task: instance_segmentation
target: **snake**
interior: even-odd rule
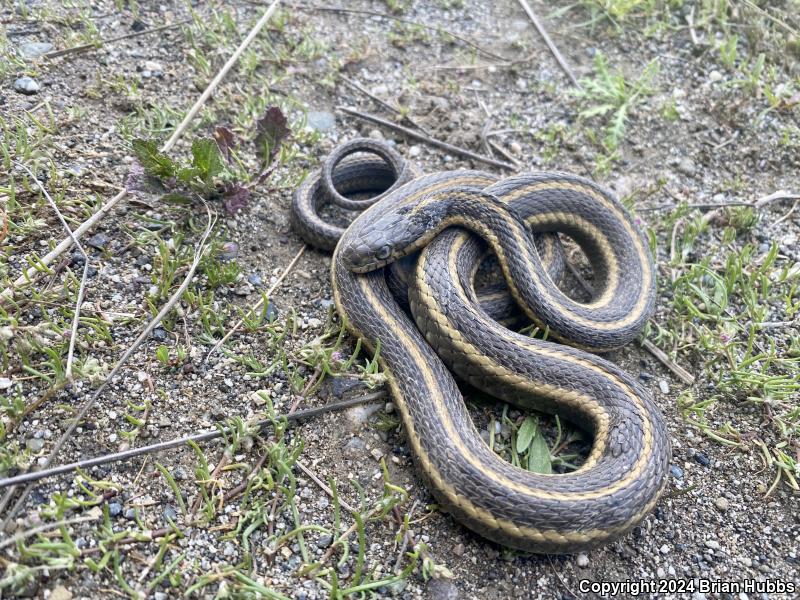
[[[331,278],[335,305],[349,330],[377,356],[403,423],[417,468],[436,499],[455,519],[484,538],[515,549],[536,553],[573,554],[609,543],[630,532],[655,507],[666,486],[671,450],[665,423],[648,390],[619,367],[598,354],[621,347],[636,338],[655,309],[655,265],[646,239],[627,210],[609,191],[588,179],[561,172],[527,172],[504,178],[476,170],[454,170],[422,175],[393,149],[375,140],[357,138],[337,148],[327,162],[295,191],[292,203],[292,222],[308,244],[333,251]],[[481,437],[467,409],[459,381],[523,409],[558,415],[591,435],[593,442],[588,457],[576,470],[563,473],[536,473],[513,465],[496,454]],[[559,234],[571,237],[587,256],[593,272],[593,294],[587,302],[577,302],[559,288],[565,260]],[[476,277],[489,254],[496,256],[506,288],[477,288]],[[319,211],[329,201],[347,210],[364,209],[346,228],[325,223]],[[501,322],[512,305],[544,335],[538,337],[516,332]],[[341,202],[361,192],[376,201]]]

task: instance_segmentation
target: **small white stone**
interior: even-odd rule
[[[709,80],[712,82],[717,82],[721,80],[723,76],[720,72],[716,70],[712,70],[709,74]]]
[[[670,386],[666,380],[662,379],[663,380],[659,380],[659,388],[662,394],[669,394],[670,390]]]
[[[576,558],[576,565],[581,568],[585,568],[588,566],[589,562],[588,556],[584,553],[579,553]]]
[[[414,158],[420,156],[422,150],[421,146],[417,145],[412,145],[409,149],[408,153],[409,157]]]
[[[718,541],[714,540],[706,540],[704,543],[706,547],[707,547],[713,550],[716,550],[720,548],[720,545]]]

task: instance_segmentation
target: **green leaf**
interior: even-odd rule
[[[552,468],[550,451],[545,440],[543,435],[539,432],[533,438],[530,446],[530,450],[528,456],[528,470],[534,472],[548,474],[552,473]]]
[[[169,364],[169,350],[166,346],[162,344],[157,348],[156,353],[156,357],[162,364],[167,365]]]
[[[199,168],[193,167],[185,167],[178,170],[176,174],[176,178],[180,181],[184,183],[188,184],[194,181],[196,177],[202,177],[202,173]]]
[[[158,146],[155,140],[138,139],[134,139],[132,143],[132,149],[137,159],[144,168],[147,174],[162,179],[166,179],[174,176],[177,168],[173,160],[159,151]]]
[[[538,420],[534,417],[529,416],[525,418],[517,433],[515,447],[518,454],[522,454],[527,450],[538,431]]]
[[[191,148],[192,156],[192,165],[198,172],[199,177],[207,184],[210,184],[215,176],[222,172],[224,167],[222,155],[215,141],[209,138],[201,138],[194,141]]]

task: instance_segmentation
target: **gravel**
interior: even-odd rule
[[[433,499],[413,463],[403,433],[375,431],[374,422],[385,403],[296,425],[290,434],[304,440],[303,458],[324,481],[335,480],[341,497],[357,507],[361,500],[353,480],[373,502],[383,494],[382,470],[374,458],[383,456],[392,482],[408,490],[415,538],[426,542],[433,559],[453,571],[454,580],[411,577],[397,593],[402,599],[569,597],[581,578],[616,579],[659,576],[719,579],[778,576],[797,579],[798,498],[781,484],[769,498],[763,497],[771,478],[755,455],[714,444],[683,419],[675,400],[687,388],[634,344],[608,357],[653,390],[672,438],[674,451],[668,493],[634,533],[615,543],[572,558],[541,558],[501,552],[441,511],[426,512]],[[762,108],[754,97],[731,98],[695,57],[685,27],[668,42],[577,29],[575,46],[562,46],[580,77],[592,74],[592,52],[603,51],[614,65],[636,74],[643,62],[660,55],[662,64],[658,93],[632,115],[622,161],[595,178],[605,183],[629,178],[631,189],[658,189],[646,202],[672,204],[669,192],[692,202],[745,199],[778,189],[796,189],[795,163],[768,141],[777,139],[769,119],[785,119],[788,109],[772,110],[762,131],[751,131],[734,113],[732,99],[755,116]],[[554,169],[587,174],[598,149],[569,137],[578,109],[568,94],[569,86],[547,56],[523,69],[420,70],[461,60],[460,49],[431,40],[402,49],[387,41],[393,25],[382,20],[303,13],[303,24],[328,45],[350,77],[409,110],[414,119],[439,138],[484,152],[480,136],[490,110],[494,129],[517,129],[490,138],[525,162],[526,169]],[[212,357],[207,363],[194,308],[185,301],[167,325],[157,328],[78,431],[97,453],[117,449],[108,441],[125,423],[126,402],[150,404],[148,419],[135,444],[167,439],[233,416],[247,416],[263,408],[251,400],[251,392],[263,388],[278,409],[287,410],[298,396],[280,367],[267,377],[255,377],[233,358],[250,354],[269,365],[275,354],[265,334],[242,331],[226,345],[233,355]],[[115,108],[118,94],[96,99],[82,95],[96,78],[128,77],[139,67],[142,105],[191,106],[197,74],[187,63],[182,36],[176,32],[124,42],[42,68],[35,76],[64,106],[53,105],[57,119],[67,122],[67,108],[84,108],[87,116],[56,133],[58,169],[80,163],[82,170],[69,184],[74,193],[90,199],[108,192],[87,184],[124,182],[126,149],[115,126],[129,111]],[[282,185],[317,165],[334,144],[357,135],[393,136],[391,132],[336,117],[323,108],[341,102],[377,113],[372,102],[342,87],[334,92],[320,83],[319,64],[291,61],[278,85],[315,110],[308,114],[309,127],[322,135],[319,145],[299,147],[296,172],[282,171],[240,218],[220,225],[238,246],[237,258],[251,286],[271,285],[300,247],[286,216],[291,190]],[[81,359],[91,355],[105,370],[137,333],[148,311],[146,295],[159,259],[155,253],[140,262],[133,249],[116,256],[129,242],[125,227],[161,227],[138,221],[147,208],[131,202],[104,220],[105,240],[90,258],[98,273],[87,291],[92,314],[110,328],[113,344],[80,347]],[[403,17],[453,29],[504,55],[517,56],[522,48],[545,52],[516,3],[467,2],[462,14],[444,10],[438,2],[414,4]],[[324,333],[331,301],[328,254],[308,250],[272,299],[271,315],[282,318],[296,310],[301,327],[286,345],[290,357]],[[149,528],[165,527],[168,519],[186,527],[173,494],[150,462],[135,461],[89,474],[121,485],[127,494],[114,499],[125,516],[113,525],[132,527],[136,510]],[[221,571],[243,551],[236,543],[221,539],[237,525],[239,504],[231,501],[215,522],[219,532],[193,522],[164,564],[186,551],[186,570]],[[301,554],[286,545],[268,563],[264,536],[249,540],[258,575],[290,597],[314,600],[328,596],[316,583],[296,577]],[[14,441],[47,445],[35,432],[51,429],[57,438],[69,416],[64,407],[77,406],[92,384],[81,382],[21,424]],[[395,522],[377,521],[367,525],[366,565],[391,574],[397,554]],[[331,528],[332,501],[297,472],[302,522]],[[481,167],[395,136],[395,147],[427,171]],[[94,574],[80,567],[62,578],[75,597],[103,597],[103,589],[119,589],[112,573]],[[185,448],[158,456],[192,501],[197,490],[190,475],[197,459]],[[748,440],[761,434],[742,402],[708,415],[713,428],[730,421]],[[365,392],[357,381],[336,379],[302,401],[300,409]],[[197,371],[164,367],[153,358],[159,344],[188,343]],[[145,563],[126,560],[122,567],[131,582],[157,554],[158,543],[135,545]],[[82,494],[66,477],[43,484],[41,498],[47,508],[53,493]],[[543,136],[560,124],[567,128],[555,162],[548,162]],[[153,9],[140,2],[143,22],[156,23],[183,6],[166,1]],[[756,245],[779,239],[788,255],[797,224],[789,216],[782,231],[757,241]],[[312,559],[331,547],[332,538],[309,530],[305,540]],[[27,250],[45,248],[56,222],[46,214],[48,230],[34,240],[9,240]],[[253,96],[243,80],[223,82],[218,98]],[[36,101],[8,93],[3,108],[17,114]],[[255,296],[241,298],[229,293],[217,295],[218,307],[234,304],[244,310]],[[340,51],[361,28],[370,52]],[[351,546],[351,559],[338,568],[343,586],[352,579],[358,546]],[[84,547],[96,546],[96,533],[87,524],[76,536]],[[672,123],[661,118],[661,107],[674,102],[679,118]],[[260,448],[255,445],[234,461],[252,465]],[[488,425],[483,405],[471,412],[483,431]],[[293,519],[277,516],[276,532],[294,528]],[[656,225],[665,213],[639,213],[646,224]],[[666,264],[669,243],[659,238],[659,264]],[[210,461],[218,460],[220,445],[202,445]],[[568,17],[552,16],[553,32],[568,24]],[[28,403],[42,391],[26,380]],[[236,4],[242,18],[256,16],[252,7]],[[226,485],[235,485],[242,472],[225,472]],[[75,460],[80,452],[66,448],[61,460]],[[340,352],[346,359],[353,346],[348,336]],[[736,133],[736,142],[710,151]],[[51,569],[48,588],[61,583]],[[114,33],[102,18],[103,35]],[[342,511],[343,528],[352,523]],[[673,299],[661,296],[662,308]],[[708,51],[701,62],[715,59]]]

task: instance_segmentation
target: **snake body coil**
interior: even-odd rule
[[[564,174],[527,174],[498,181],[494,176],[476,171],[455,171],[415,177],[390,191],[364,212],[344,231],[333,255],[332,278],[335,302],[351,331],[371,347],[380,341],[380,359],[405,426],[415,459],[437,499],[461,522],[487,538],[523,550],[552,553],[575,552],[613,540],[628,531],[654,507],[665,484],[670,452],[666,429],[647,392],[612,363],[580,349],[520,335],[497,323],[491,298],[499,292],[477,295],[474,276],[486,252],[482,237],[496,253],[514,299],[532,321],[558,339],[591,351],[615,348],[634,338],[652,312],[654,293],[653,267],[647,244],[623,208],[607,191],[584,179]],[[539,474],[516,468],[496,455],[478,435],[450,371],[469,384],[520,407],[560,414],[593,435],[595,444],[585,463],[576,471],[564,474]],[[599,287],[588,304],[572,301],[555,285],[564,266],[557,231],[575,238],[589,258]],[[315,229],[310,242],[332,233],[316,227],[316,208],[331,198],[320,179],[307,184],[295,194],[293,219],[301,231]],[[392,294],[383,267],[421,250],[411,271],[405,274],[412,321]],[[330,183],[344,193],[358,191],[351,183],[364,176],[368,160],[351,158],[326,167]],[[382,165],[376,173],[398,173],[398,167]],[[357,139],[337,157],[362,147]]]

